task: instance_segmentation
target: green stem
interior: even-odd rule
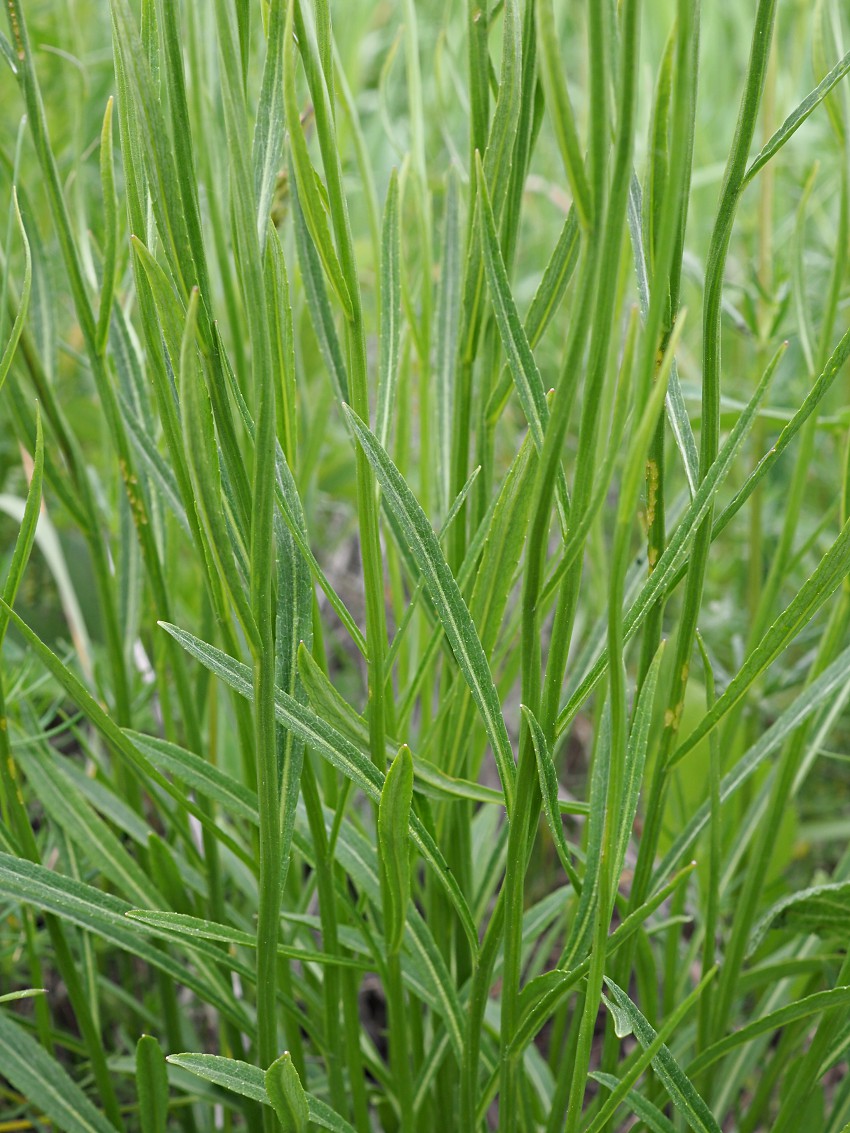
[[[702,427],[700,441],[700,476],[704,477],[718,455],[720,426],[721,318],[724,270],[737,208],[744,185],[743,180],[755,129],[767,68],[777,0],[760,0],[756,16],[749,63],[736,131],[727,165],[707,261],[703,329]],[[641,841],[629,907],[632,911],[645,899],[659,837],[667,786],[666,763],[674,744],[681,716],[711,542],[714,509],[711,505],[696,535],[688,566],[686,588],[677,638],[671,685],[668,695],[665,724],[646,810],[647,820]]]

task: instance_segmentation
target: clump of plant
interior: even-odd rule
[[[419,2],[80,0],[69,6],[8,1],[0,149],[9,205],[0,264],[3,562],[0,614],[0,1129],[377,1131],[613,1132],[849,1130],[850,909],[845,708],[850,690],[850,521],[846,394],[850,137],[841,5],[673,3]]]

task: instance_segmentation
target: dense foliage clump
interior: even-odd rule
[[[850,110],[842,3],[567,0],[335,0],[8,0],[0,92],[0,183],[9,214],[0,224],[0,644],[0,1131],[51,1128],[76,1133],[238,1130],[549,1133],[850,1131],[850,877],[846,706],[850,693],[850,474],[847,358],[850,354]]]

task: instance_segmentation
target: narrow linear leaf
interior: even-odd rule
[[[544,811],[559,859],[577,894],[581,894],[582,884],[570,859],[570,855],[562,823],[559,802],[559,787],[556,770],[542,728],[531,710],[523,704],[521,709],[530,730],[538,768],[538,774]]]
[[[414,780],[413,761],[409,748],[404,744],[399,750],[387,773],[381,793],[378,815],[378,842],[389,898],[385,914],[386,922],[384,928],[387,948],[390,953],[398,952],[402,943],[411,887],[408,832]]]
[[[614,876],[619,877],[625,858],[627,848],[637,810],[646,761],[649,735],[656,688],[664,649],[663,640],[646,675],[635,710],[634,719],[628,741],[624,771],[623,806],[618,836]]]
[[[244,1062],[215,1055],[187,1053],[168,1056],[169,1064],[181,1067],[202,1078],[232,1092],[267,1105],[271,1104],[266,1088],[264,1072],[259,1068]],[[307,1099],[310,1121],[335,1133],[354,1133],[352,1126],[318,1098],[308,1094]]]
[[[521,996],[522,1010],[517,1033],[511,1043],[510,1052],[515,1053],[521,1051],[541,1029],[569,991],[577,985],[587,974],[590,964],[590,957],[585,957],[579,964],[567,971],[561,965],[558,970],[561,980],[549,979],[548,973],[538,977],[526,984]],[[644,923],[692,873],[697,863],[692,863],[676,874],[637,910],[627,916],[611,935],[606,953],[610,957],[630,939]]]
[[[378,398],[376,418],[376,433],[383,447],[387,446],[394,405],[399,366],[401,331],[400,221],[398,172],[394,169],[391,176],[386,199],[382,232],[381,265]]]
[[[104,210],[104,225],[105,233],[100,301],[96,331],[96,346],[99,353],[103,353],[107,343],[115,286],[117,262],[117,201],[115,183],[112,130],[113,97],[108,98],[102,126],[100,148],[100,163],[101,181]]]
[[[283,1133],[307,1133],[310,1115],[307,1096],[289,1052],[285,1052],[268,1069],[265,1074],[265,1086],[268,1097],[281,1125]]]
[[[175,935],[202,940],[216,941],[251,949],[257,949],[256,935],[186,914],[164,911],[152,911],[144,909],[128,910],[127,917],[134,922],[147,927],[170,940]],[[278,955],[305,963],[312,963],[363,970],[367,965],[363,962],[349,957],[323,953],[310,949],[278,944]]]
[[[819,885],[789,894],[771,906],[754,929],[748,947],[748,956],[756,951],[767,932],[775,930],[817,934],[823,937],[834,935],[844,935],[850,928],[850,881]]]
[[[272,0],[269,9],[269,25],[265,63],[255,124],[252,153],[254,176],[254,192],[257,205],[257,233],[261,249],[267,237],[269,220],[280,161],[284,128],[283,85],[283,69],[285,14],[285,0]]]
[[[850,72],[850,53],[848,51],[824,78],[788,116],[779,128],[771,137],[750,164],[743,179],[744,186],[771,160],[837,84]]]
[[[438,465],[443,507],[448,510],[451,498],[449,471],[451,465],[452,425],[455,401],[455,385],[461,298],[461,248],[459,191],[457,174],[452,169],[447,177],[440,272],[437,299],[435,337],[436,343],[435,377],[437,408],[437,425],[439,460]]]
[[[21,990],[5,994],[0,997],[0,1004],[18,1001],[39,996],[46,995],[47,989],[23,989]]]
[[[581,226],[586,229],[589,225],[592,217],[592,200],[573,111],[564,75],[555,21],[553,0],[541,0],[539,7],[538,39],[540,52],[541,73],[546,100],[565,172],[567,176]]]
[[[656,1105],[646,1099],[636,1090],[629,1090],[625,1096],[624,1101],[641,1120],[652,1133],[676,1133],[675,1126],[661,1111]],[[599,1072],[591,1072],[590,1077],[612,1091],[616,1089],[621,1080],[610,1074]]]
[[[279,722],[289,729],[348,778],[375,803],[379,803],[384,777],[380,770],[332,727],[280,689],[275,690],[275,713]],[[185,631],[166,623],[158,623],[188,652],[250,702],[254,694],[251,669]],[[431,866],[457,912],[470,943],[477,949],[477,935],[467,903],[441,852],[418,816],[412,813],[410,819],[410,834],[420,851]]]
[[[525,320],[525,334],[532,349],[538,344],[560,304],[578,261],[580,237],[575,208],[570,208],[557,242],[544,271],[539,285],[534,295]]]
[[[289,163],[295,239],[308,313],[338,401],[346,403],[349,399],[348,377],[342,350],[337,332],[319,257],[307,224],[291,161]]]
[[[674,359],[668,382],[666,402],[666,414],[680,455],[687,480],[691,500],[696,495],[700,484],[698,451],[678,375],[677,367]],[[648,316],[650,303],[648,269],[643,238],[644,221],[641,188],[637,177],[634,173],[631,180],[628,202],[628,223],[633,252],[641,318],[645,322]]]
[[[92,865],[115,885],[124,897],[136,904],[161,905],[164,901],[145,872],[107,825],[94,811],[69,779],[63,774],[62,769],[52,766],[54,761],[40,748],[20,750],[18,758],[30,784],[52,822],[78,847]]]
[[[30,480],[24,511],[2,594],[4,602],[12,606],[26,568],[35,538],[41,509],[45,451],[40,411],[36,411],[36,443],[32,474]],[[0,611],[0,646],[2,646],[9,620],[5,611]]]
[[[163,972],[177,984],[185,986],[240,1027],[249,1027],[247,1016],[224,983],[201,958],[205,956],[218,965],[222,954],[212,946],[205,946],[199,941],[196,949],[199,960],[198,972],[181,963],[140,935],[126,915],[133,908],[129,904],[82,882],[56,873],[40,865],[0,852],[0,894],[9,899],[32,905],[95,934],[117,949],[135,956]]]
[[[719,797],[721,804],[728,800],[808,717],[823,704],[843,691],[850,676],[850,649],[843,652],[817,679],[813,681],[744,754],[721,781]],[[706,802],[700,806],[677,837],[658,867],[656,876],[662,876],[679,862],[708,824],[710,817],[710,803]]]
[[[477,157],[477,182],[483,254],[494,311],[503,346],[537,450],[541,449],[549,412],[543,382],[520,320],[511,292],[506,268],[501,253],[495,219],[489,197],[480,158]]]
[[[125,735],[139,753],[157,769],[172,775],[191,789],[219,804],[231,819],[243,818],[257,824],[258,817],[256,792],[245,786],[221,769],[199,756],[165,740],[126,729]]]
[[[667,766],[673,767],[707,734],[733,705],[738,702],[759,674],[771,664],[843,582],[850,567],[850,521],[848,521],[813,573],[747,658],[739,671],[700,723],[672,755]]]
[[[838,987],[829,990],[818,992],[791,1003],[747,1024],[709,1047],[690,1063],[688,1069],[691,1076],[695,1076],[741,1045],[745,1045],[762,1034],[777,1031],[788,1024],[823,1012],[850,1005],[850,987]]]
[[[697,986],[669,1015],[653,1039],[644,1049],[640,1056],[630,1065],[623,1078],[613,1086],[612,1092],[588,1128],[587,1133],[598,1133],[611,1121],[620,1103],[633,1095],[631,1088],[638,1079],[661,1054],[666,1048],[665,1044],[675,1033],[687,1015],[699,1000],[708,983],[712,980],[718,969],[712,968],[703,978]],[[619,1008],[606,999],[606,1004],[616,1020],[622,1014]],[[624,1034],[631,1034],[631,1026],[627,1022]],[[618,1037],[624,1036],[617,1030]]]
[[[344,312],[346,319],[351,320],[353,311],[351,298],[335,249],[328,224],[325,205],[319,193],[316,174],[310,159],[297,102],[295,75],[297,53],[294,34],[294,0],[287,3],[284,37],[284,105],[291,155],[300,202],[311,238],[320,258],[329,282]]]
[[[739,418],[676,528],[655,567],[626,614],[624,624],[624,637],[627,642],[640,625],[658,595],[665,592],[676,574],[687,544],[707,512],[719,486],[726,478],[735,456],[752,428],[758,409],[785,349],[781,346],[770,362],[745,411]],[[558,716],[556,735],[560,734],[603,675],[607,666],[607,651],[602,652]],[[560,567],[547,583],[544,594],[552,591],[561,574]]]
[[[20,211],[16,190],[13,190],[13,201],[15,214],[24,249],[25,259],[25,271],[23,285],[18,307],[9,337],[0,359],[0,389],[2,389],[12,364],[23,330],[29,307],[32,285],[32,260],[30,246]]]
[[[513,754],[489,666],[474,624],[431,525],[400,473],[369,429],[351,409],[346,407],[346,414],[381,485],[387,505],[394,513],[406,536],[411,552],[424,576],[443,628],[482,717],[498,767],[509,816],[512,812],[516,772]]]
[[[674,1104],[690,1127],[697,1133],[721,1133],[720,1127],[706,1104],[676,1061],[666,1045],[662,1045],[653,1058],[651,1064]],[[614,1002],[642,1047],[646,1049],[651,1047],[656,1037],[656,1032],[622,989],[609,978],[605,976],[605,982],[613,997]]]
[[[139,1040],[136,1047],[136,1085],[141,1133],[167,1133],[169,1100],[169,1093],[166,1060],[158,1041],[152,1036],[144,1034]]]
[[[51,1057],[27,1032],[4,1013],[0,1011],[0,1063],[3,1075],[28,1101],[65,1133],[115,1133],[114,1127],[95,1107],[89,1099],[63,1069],[57,1060]]]
[[[302,643],[299,649],[299,668],[309,700],[316,713],[338,730],[365,755],[369,750],[368,722],[342,697]],[[429,760],[413,752],[412,756],[416,790],[440,798],[454,798],[505,806],[504,795],[500,790],[448,774]],[[559,800],[561,813],[584,814],[588,813],[588,804],[580,801]],[[391,737],[387,737],[387,759],[392,760],[401,745]]]

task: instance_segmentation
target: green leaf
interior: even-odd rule
[[[303,508],[294,477],[283,451],[278,446],[276,465],[276,497],[277,505],[298,548],[328,598],[331,605],[362,655],[366,657],[367,653],[365,639],[348,610],[331,585],[310,547]],[[230,391],[236,404],[242,421],[252,440],[256,432],[254,422],[234,375],[229,371],[227,375]]]
[[[208,962],[221,963],[222,952],[199,941],[195,945],[198,961],[198,971],[177,961],[139,935],[126,915],[133,908],[128,903],[74,879],[59,874],[40,865],[0,852],[0,895],[50,913],[100,937],[113,947],[135,956],[163,972],[178,985],[185,986],[240,1027],[249,1028],[250,1024],[244,1011],[235,1000],[231,991]]]
[[[238,571],[225,518],[224,497],[213,414],[209,396],[198,361],[195,340],[199,294],[195,288],[190,299],[180,352],[179,383],[184,443],[199,513],[203,517],[207,533],[207,546],[237,611],[243,628],[251,641],[256,643],[256,626],[244,585]]]
[[[265,1074],[265,1086],[267,1094],[281,1124],[283,1133],[306,1133],[310,1117],[307,1097],[297,1071],[288,1052],[284,1052],[268,1069]]]
[[[457,584],[448,566],[431,525],[400,473],[369,429],[351,409],[346,407],[346,415],[381,485],[386,503],[396,517],[404,532],[416,562],[423,574],[442,625],[463,675],[481,714],[496,759],[509,816],[512,812],[516,772],[513,754],[489,666],[475,627]]]
[[[769,930],[790,931],[827,937],[835,935],[844,936],[850,928],[850,882],[845,881],[819,885],[789,894],[771,906],[753,930],[747,953],[752,956]]]
[[[830,92],[850,71],[850,52],[848,52],[823,79],[788,116],[779,128],[766,143],[747,169],[743,182],[744,186],[767,164],[792,136]]]
[[[564,75],[554,14],[553,0],[540,0],[539,7],[538,41],[540,53],[541,74],[546,100],[564,167],[581,226],[588,229],[593,213],[593,204],[571,103]]]
[[[244,1062],[215,1055],[186,1053],[169,1056],[168,1063],[181,1067],[202,1078],[232,1092],[267,1105],[271,1104],[266,1088],[264,1072],[259,1068]],[[313,1095],[307,1094],[307,1101],[310,1121],[335,1133],[354,1133],[351,1125]]]
[[[502,257],[497,230],[481,163],[479,157],[476,169],[484,262],[495,315],[502,343],[537,452],[542,451],[544,434],[549,417],[549,409],[542,379],[521,322],[511,291],[507,270]],[[564,470],[559,469],[557,486],[562,525],[566,531],[569,506]]]
[[[640,1119],[652,1133],[676,1133],[675,1126],[654,1104],[646,1099],[636,1090],[629,1089],[625,1095],[624,1101]],[[593,1072],[588,1076],[612,1091],[618,1087],[620,1080],[613,1075],[601,1072]]]
[[[613,876],[620,877],[632,828],[637,811],[641,788],[643,782],[652,712],[664,646],[662,641],[646,674],[634,713],[634,719],[628,741],[624,772],[623,801]]]
[[[264,267],[266,287],[266,301],[269,312],[272,358],[272,364],[279,376],[277,403],[278,429],[278,441],[284,461],[291,465],[297,461],[298,416],[296,372],[293,319],[290,292],[290,285],[283,248],[277,230],[269,223]]]
[[[141,420],[122,391],[118,389],[116,399],[127,435],[149,476],[149,483],[155,488],[160,500],[168,507],[188,536],[192,536],[177,479],[170,465],[160,453],[152,437],[146,422]]]
[[[113,97],[108,99],[102,127],[100,149],[100,165],[104,215],[105,237],[102,278],[96,335],[96,345],[99,352],[104,353],[107,342],[114,295],[117,261],[117,200],[115,186],[112,129]]]
[[[36,443],[33,467],[22,519],[2,593],[3,600],[8,606],[12,606],[26,568],[35,538],[41,509],[45,451],[40,410],[36,410]],[[6,611],[0,611],[0,647],[3,642],[9,621]]]
[[[690,1127],[697,1133],[721,1133],[720,1127],[706,1104],[676,1061],[666,1045],[662,1045],[651,1060],[653,1068],[674,1104]],[[657,1036],[655,1031],[622,989],[606,976],[605,981],[617,1006],[640,1044],[645,1050],[651,1047]]]
[[[290,174],[295,238],[307,308],[322,356],[325,361],[334,391],[339,402],[347,402],[349,398],[348,375],[326,288],[320,260],[308,228],[295,179],[294,171],[290,160]]]
[[[293,22],[294,16],[294,1],[288,0],[284,38],[284,107],[292,160],[300,203],[307,227],[328,279],[347,319],[351,320],[353,312],[351,297],[335,249],[328,224],[326,206],[319,193],[316,174],[311,162],[300,118],[295,85],[296,51]]]
[[[510,288],[508,275],[501,252],[496,224],[479,156],[477,160],[476,172],[482,245],[493,307],[503,346],[536,447],[540,451],[549,414],[543,382],[524,331]]]
[[[654,266],[663,224],[663,207],[670,166],[670,117],[673,71],[674,50],[676,43],[675,29],[670,31],[657,75],[648,140],[648,157],[645,181],[645,197],[647,206],[643,213],[642,226],[650,262]],[[645,320],[647,311],[642,314]]]
[[[525,334],[532,349],[537,345],[558,308],[575,269],[578,259],[580,238],[575,209],[571,207],[533,298],[525,322]]]
[[[280,689],[275,690],[275,713],[279,722],[289,729],[348,778],[374,802],[379,804],[384,775],[346,739],[312,712]],[[254,694],[250,669],[208,644],[201,641],[185,631],[166,623],[159,624],[193,656],[250,702]],[[441,852],[417,815],[411,813],[410,824],[411,837],[431,866],[457,912],[470,943],[477,949],[477,934],[465,899]]]
[[[18,204],[17,191],[13,188],[13,198],[14,210],[25,253],[25,272],[22,292],[8,341],[0,358],[0,389],[2,389],[14,358],[28,312],[32,285],[32,262],[30,246]]]
[[[149,57],[142,44],[127,0],[113,0],[110,5],[116,66],[126,80],[126,111],[133,126],[133,157],[140,159],[150,184],[149,199],[170,268],[185,288],[183,295],[187,293],[191,285],[195,260],[191,250],[186,221],[185,201],[181,201],[178,153],[169,145],[171,134],[166,123],[163,101],[159,96],[158,82],[151,73]],[[183,145],[179,151],[191,163],[191,156]],[[139,178],[139,172],[133,169],[133,179]],[[139,238],[145,234],[143,230],[135,233]],[[188,174],[194,180],[194,170]]]
[[[735,456],[749,433],[776,367],[784,351],[782,346],[770,362],[744,413],[740,416],[713,464],[700,483],[697,491],[681,520],[672,533],[665,549],[624,619],[624,640],[628,641],[640,625],[658,596],[664,593],[677,572],[687,544],[711,506],[717,489],[727,476]],[[558,716],[556,732],[559,736],[607,669],[607,652],[602,655],[593,665]],[[560,567],[547,583],[546,592],[554,588],[554,582],[561,574]]]
[[[677,371],[677,367],[674,358],[668,381],[666,404],[666,414],[680,455],[687,480],[691,500],[696,494],[700,484],[698,451]],[[628,219],[630,236],[633,249],[636,279],[641,318],[645,322],[649,314],[650,296],[647,264],[642,232],[645,225],[642,215],[643,210],[640,185],[637,176],[633,174],[630,187],[628,206]]]
[[[629,1067],[621,1081],[615,1083],[611,1094],[588,1127],[588,1133],[599,1133],[612,1119],[620,1103],[631,1095],[631,1088],[642,1074],[657,1060],[662,1060],[667,1049],[665,1044],[676,1032],[690,1011],[699,1000],[705,988],[716,973],[717,968],[712,968],[686,998],[679,1003],[666,1019],[652,1041],[644,1045],[644,1051]],[[628,1012],[606,999],[606,1005],[615,1020],[615,1032],[621,1039],[633,1031],[633,1022]]]
[[[0,997],[0,1004],[18,1001],[39,996],[46,995],[47,989],[23,989],[17,991],[5,994]]]
[[[451,465],[452,425],[454,409],[456,368],[461,299],[461,246],[459,193],[457,176],[452,168],[447,176],[439,282],[437,293],[435,338],[436,342],[435,381],[437,408],[437,430],[438,470],[443,508],[448,510],[451,500],[450,471]]]
[[[585,879],[593,879],[593,884],[583,884],[569,934],[558,966],[567,969],[572,968],[585,957],[591,942],[595,911],[598,898],[598,877],[605,823],[605,804],[611,752],[610,721],[610,707],[606,706],[599,727],[592,759],[589,801],[590,809],[585,856]]]
[[[529,727],[536,757],[540,787],[544,811],[559,859],[577,894],[581,893],[582,886],[571,860],[569,850],[564,833],[559,802],[559,787],[557,774],[543,730],[533,713],[527,706],[521,704],[521,710]]]
[[[670,757],[667,767],[672,767],[699,743],[729,709],[740,700],[759,674],[772,663],[844,581],[850,567],[850,519],[837,537],[813,573],[749,655],[739,671],[700,723]]]
[[[56,756],[52,759],[39,747],[21,750],[17,757],[34,791],[52,822],[80,849],[94,868],[111,881],[128,900],[135,904],[156,906],[164,904],[164,900],[141,867],[65,775]]]
[[[483,164],[496,218],[502,220],[503,208],[510,184],[515,137],[520,115],[521,94],[522,24],[519,3],[515,0],[505,0],[502,15],[503,30],[501,63],[497,98],[483,159]]]
[[[390,178],[384,214],[382,238],[381,265],[378,398],[376,418],[376,433],[383,447],[387,446],[398,378],[401,334],[400,230],[399,193],[398,172],[394,169]]]
[[[214,1084],[239,1095],[266,1104],[270,1104],[265,1086],[265,1075],[263,1069],[241,1061],[221,1056],[197,1053],[183,1053],[168,1056],[167,1061],[170,1065],[181,1067]]]
[[[140,755],[150,762],[153,767],[172,775],[187,787],[218,803],[231,819],[241,818],[246,819],[256,825],[258,821],[257,800],[256,792],[242,784],[218,767],[208,762],[201,757],[168,741],[129,730],[124,733]]]
[[[261,248],[267,237],[269,220],[281,156],[284,127],[283,88],[283,58],[284,52],[285,0],[272,0],[269,9],[269,25],[265,63],[255,125],[252,154],[254,173],[254,193],[257,204],[257,233]]]
[[[152,911],[144,909],[131,909],[127,914],[129,919],[146,927],[167,939],[173,939],[174,935],[200,940],[216,941],[251,949],[257,949],[257,935],[186,914],[166,911]],[[278,944],[277,951],[280,956],[306,963],[312,963],[363,970],[367,965],[362,961],[345,956],[334,955],[300,947]]]
[[[713,1064],[732,1050],[751,1041],[760,1035],[778,1030],[792,1022],[831,1010],[850,1005],[850,987],[845,986],[818,992],[786,1005],[741,1027],[733,1033],[713,1044],[700,1054],[688,1067],[690,1075],[694,1076]]]
[[[850,649],[846,649],[818,678],[810,683],[797,698],[741,757],[721,781],[719,799],[722,805],[747,781],[770,755],[814,712],[825,702],[843,690],[850,675]],[[688,851],[710,820],[710,803],[706,802],[700,806],[677,837],[657,869],[656,876],[664,876]]]
[[[378,816],[378,845],[389,897],[385,910],[385,939],[388,952],[393,953],[399,950],[402,943],[411,887],[408,832],[414,780],[413,761],[409,747],[402,744],[387,774],[381,792]]]
[[[136,1083],[141,1133],[167,1133],[168,1121],[169,1093],[166,1060],[158,1041],[151,1035],[143,1035],[139,1040],[136,1047]]]
[[[299,668],[309,700],[317,714],[339,731],[364,754],[369,752],[369,739],[368,724],[339,693],[303,644],[299,648]],[[449,799],[454,798],[504,806],[504,794],[500,791],[469,780],[449,775],[425,758],[413,752],[413,765],[416,790],[440,798]],[[560,804],[563,813],[587,814],[587,803],[563,800]],[[392,761],[400,745],[391,737],[387,737],[387,756]]]
[[[551,972],[535,978],[525,985],[521,996],[522,1012],[516,1034],[511,1042],[510,1053],[516,1053],[522,1050],[539,1032],[567,994],[574,987],[587,975],[590,965],[590,957],[586,957],[578,965],[566,972],[561,965],[556,971],[561,979],[550,978]],[[693,872],[697,863],[692,863],[679,872],[638,909],[628,915],[614,931],[610,937],[606,955],[611,956],[633,936],[653,912],[657,910]]]
[[[0,1011],[0,1063],[3,1075],[28,1101],[65,1133],[115,1133],[114,1127],[98,1110],[63,1069],[58,1061],[52,1057],[22,1028],[13,1022],[9,1016]]]
[[[414,905],[411,904],[406,926],[403,974],[410,987],[415,986],[415,993],[444,1019],[453,1051],[460,1062],[463,1040],[463,1015],[459,995],[430,929]],[[340,826],[336,845],[336,855],[342,866],[357,886],[368,894],[370,900],[377,906],[381,901],[379,867],[374,846],[348,822],[344,821]],[[329,833],[335,829],[336,819],[335,812],[325,809],[325,824]],[[415,961],[415,967],[407,962]]]

